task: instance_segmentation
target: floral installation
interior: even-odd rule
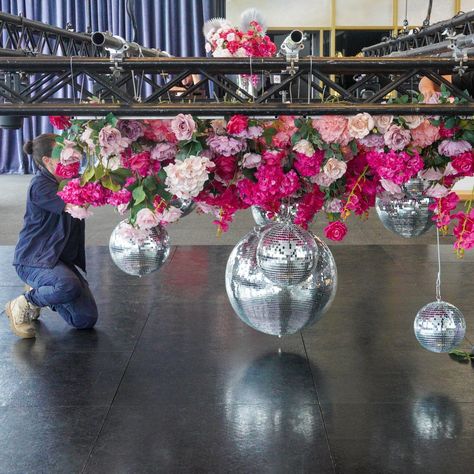
[[[474,121],[460,117],[376,116],[363,113],[353,116],[323,116],[315,118],[284,116],[271,120],[235,115],[226,119],[204,120],[181,114],[171,120],[122,120],[110,115],[100,120],[52,119],[63,130],[57,141],[53,156],[59,159],[57,174],[65,178],[58,195],[74,209],[75,215],[86,217],[85,208],[108,205],[115,206],[122,215],[127,214],[131,234],[143,237],[155,225],[167,225],[180,219],[181,213],[173,204],[176,199],[193,200],[199,212],[213,215],[219,231],[226,231],[236,212],[255,205],[276,214],[283,203],[291,202],[297,204],[295,223],[306,229],[317,213],[324,213],[329,221],[324,236],[335,241],[341,241],[348,232],[346,221],[352,215],[367,217],[379,194],[399,198],[405,194],[404,185],[413,178],[421,179],[427,196],[432,199],[431,209],[438,227],[444,232],[452,225],[458,255],[474,247],[474,211],[470,201],[464,211],[459,211],[459,199],[451,187],[461,178],[474,175]],[[83,155],[85,159],[82,173],[78,175]]]

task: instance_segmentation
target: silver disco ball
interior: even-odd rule
[[[127,236],[124,227],[129,225],[125,219],[118,224],[112,233],[109,243],[109,250],[113,261],[121,270],[130,275],[137,276],[142,276],[153,272],[159,269],[168,258],[170,251],[170,246],[168,233],[163,227],[159,226],[152,229],[150,234],[143,242],[139,242]]]
[[[443,301],[437,301],[429,303],[418,312],[414,322],[414,329],[415,335],[420,344],[426,349],[432,352],[449,352],[457,347],[462,341],[464,337],[466,329],[465,319],[460,310],[451,304]]]
[[[410,197],[420,198],[424,194],[425,188],[425,183],[420,179],[416,178],[412,178],[406,183],[402,186],[402,188],[406,194]]]
[[[433,213],[428,208],[433,201],[431,198],[424,196],[407,195],[399,199],[388,196],[377,197],[376,202],[376,211],[381,221],[385,228],[397,234],[406,238],[411,238],[419,236],[425,233],[432,227],[434,223],[432,219]],[[413,189],[409,192],[415,192]]]
[[[262,208],[258,206],[251,206],[252,216],[255,222],[259,226],[263,226],[273,222],[281,222],[284,216],[288,216],[292,222],[296,216],[298,209],[298,203],[288,204],[290,205],[282,203],[280,209],[278,213],[274,214],[271,219],[268,215],[269,213]]]
[[[183,199],[175,197],[170,203],[171,207],[172,206],[177,208],[182,211],[181,218],[186,216],[190,214],[194,209],[195,205],[192,199]]]
[[[263,273],[257,264],[257,247],[262,233],[267,228],[256,228],[242,239],[233,250],[228,260],[226,271],[226,291],[232,306],[234,310],[242,321],[251,327],[263,333],[280,336],[291,334],[311,325],[318,321],[330,306],[334,298],[337,287],[337,271],[335,262],[331,252],[326,244],[317,237],[313,236],[318,247],[317,260],[309,277],[303,282],[297,285],[289,286],[279,286],[270,281]]]
[[[280,285],[292,285],[300,283],[308,278],[317,260],[318,247],[312,234],[296,225],[288,222],[270,224],[268,228],[263,232],[257,246],[257,263],[264,275],[274,283]]]

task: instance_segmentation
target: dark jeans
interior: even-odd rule
[[[22,265],[15,266],[17,273],[21,279],[34,289],[24,295],[30,303],[40,307],[50,306],[52,310],[57,311],[68,324],[79,329],[92,328],[96,323],[98,316],[96,303],[86,280],[76,267],[60,262],[53,268],[39,268]]]

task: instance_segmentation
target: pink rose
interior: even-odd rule
[[[340,199],[334,198],[326,202],[324,206],[324,208],[325,212],[330,213],[339,213],[341,212],[343,207],[342,202]]]
[[[64,140],[64,148],[62,148],[60,156],[60,160],[61,164],[65,165],[69,165],[81,161],[82,157],[81,153],[75,148],[75,142],[68,140]]]
[[[366,113],[360,113],[356,115],[349,117],[348,121],[348,125],[349,133],[351,137],[360,139],[368,135],[375,125],[374,120],[370,114]]]
[[[177,140],[190,140],[192,137],[196,129],[196,125],[191,115],[187,114],[179,114],[172,120],[171,125],[171,129],[175,135]]]
[[[335,158],[329,158],[323,168],[324,174],[334,181],[342,177],[345,173],[347,169],[347,164],[343,161],[339,160]]]
[[[335,221],[329,223],[324,230],[326,238],[335,241],[340,241],[344,238],[347,233],[347,227],[343,222],[339,221]]]
[[[450,140],[443,140],[438,146],[438,150],[439,154],[450,157],[458,155],[469,151],[472,149],[472,145],[468,142],[464,140],[456,140],[458,141]]]
[[[426,170],[425,170],[420,173],[420,178],[426,181],[436,181],[440,180],[443,176],[443,173],[439,170],[435,168],[430,168]]]
[[[386,145],[393,150],[401,150],[405,148],[410,142],[411,138],[410,131],[401,127],[397,125],[391,125],[387,131],[384,135],[384,140]]]
[[[114,154],[120,154],[129,144],[129,140],[123,137],[122,136],[119,130],[115,128],[110,125],[107,125],[100,130],[99,135],[99,142],[101,149],[103,155],[108,156]]]
[[[227,132],[232,135],[236,135],[238,136],[244,132],[248,127],[248,117],[243,115],[233,115],[227,125]]]
[[[452,161],[452,166],[458,173],[463,174],[467,174],[471,173],[473,166],[473,159],[472,152],[467,152],[456,156],[454,158]]]
[[[342,116],[323,116],[323,117],[311,120],[313,128],[317,130],[321,136],[322,140],[328,143],[337,143],[341,145],[347,145],[350,140],[348,129],[348,121],[346,117]]]
[[[79,161],[68,165],[64,165],[60,163],[57,163],[55,170],[55,174],[60,177],[66,179],[74,178],[75,177],[79,174],[80,165]]]
[[[50,122],[55,128],[59,130],[63,130],[68,128],[71,126],[71,122],[70,117],[66,116],[49,116],[49,120]]]
[[[373,118],[375,126],[379,132],[379,133],[383,135],[388,129],[392,123],[393,121],[393,116],[391,115],[382,115],[378,116],[374,116]]]
[[[313,183],[323,187],[327,187],[331,185],[334,181],[333,179],[324,173],[320,173],[310,178],[310,181]]]
[[[417,147],[425,148],[431,145],[440,138],[439,133],[439,128],[431,124],[428,120],[424,120],[419,126],[411,130],[412,140],[412,144]]]
[[[225,182],[232,180],[234,176],[237,169],[237,159],[232,156],[228,157],[223,155],[215,158],[214,160],[215,166],[214,171],[215,175]]]
[[[166,225],[175,222],[180,218],[182,214],[181,210],[173,206],[170,206],[169,209],[163,211],[160,218],[160,221],[162,225]]]
[[[140,210],[137,214],[136,219],[136,225],[140,228],[146,230],[151,229],[159,224],[159,218],[156,213],[151,210],[146,208]]]
[[[312,156],[315,152],[313,145],[307,140],[303,139],[301,140],[300,140],[294,145],[293,150],[299,153],[303,154],[307,156]]]
[[[414,115],[410,116],[403,116],[399,117],[404,120],[406,124],[409,129],[414,129],[421,125],[421,123],[425,120],[423,116],[417,115]]]
[[[92,137],[94,133],[94,130],[88,127],[87,126],[82,134],[81,133],[80,139],[82,142],[86,144],[89,149],[91,149],[95,148],[95,143]]]

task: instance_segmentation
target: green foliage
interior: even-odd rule
[[[62,148],[60,145],[57,145],[53,148],[51,157],[54,159],[60,159],[61,152]]]
[[[95,170],[93,166],[88,166],[84,172],[81,177],[81,186],[83,186],[94,178],[95,174]]]
[[[146,200],[146,195],[143,186],[139,185],[141,186],[137,186],[133,191],[132,195],[136,205]]]
[[[121,187],[120,184],[117,183],[113,180],[111,175],[106,175],[101,178],[101,180],[102,186],[114,192],[120,191]]]
[[[277,130],[275,128],[271,127],[267,128],[263,131],[263,137],[265,140],[267,145],[271,145],[273,137],[277,134]]]

